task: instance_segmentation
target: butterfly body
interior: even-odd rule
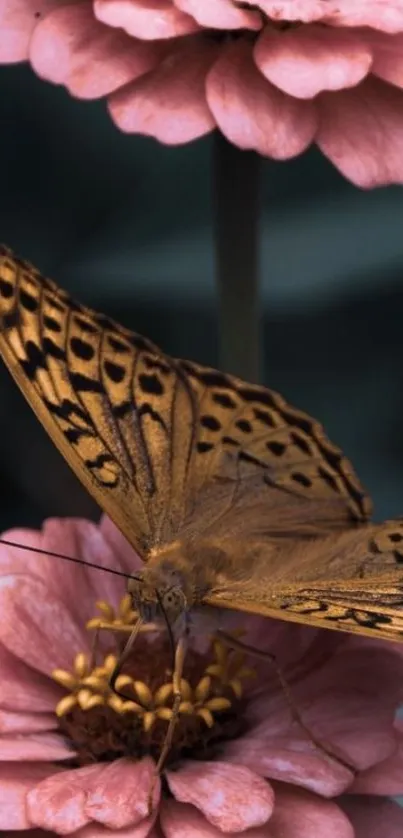
[[[6,248],[0,248],[0,355],[50,436],[86,488],[122,532],[145,563],[143,573],[129,581],[134,602],[145,617],[158,616],[165,601],[172,618],[201,608],[230,609],[403,641],[402,564],[403,522],[370,523],[371,503],[346,457],[327,438],[320,424],[286,402],[278,393],[192,362],[170,358],[148,340],[71,299],[68,294]]]

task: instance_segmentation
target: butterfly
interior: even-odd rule
[[[392,640],[403,640],[403,521],[370,523],[371,503],[348,461],[327,438],[320,424],[289,404],[277,393],[199,364],[167,356],[149,340],[80,304],[4,246],[0,250],[0,354],[35,413],[81,482],[123,533],[145,563],[144,570],[130,579],[127,585],[142,622],[164,619],[171,625],[185,623],[194,611],[205,606],[254,614]]]

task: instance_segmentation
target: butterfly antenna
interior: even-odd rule
[[[0,538],[0,544],[3,544],[7,546],[54,557],[96,569],[118,576],[126,578],[136,578],[135,575],[120,571],[94,563],[53,551],[20,544],[6,539]]]

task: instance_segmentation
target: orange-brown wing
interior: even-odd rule
[[[232,544],[229,538],[224,546],[228,556],[227,570],[222,570],[213,591],[206,601],[210,605],[359,634],[364,634],[403,642],[403,520],[396,520],[377,525],[369,524],[356,529],[336,532],[330,536],[303,540],[281,539],[271,542]],[[236,556],[242,549],[244,561],[237,563]]]
[[[5,248],[0,249],[0,353],[20,388],[54,442],[84,485],[143,557],[154,543],[158,543],[166,518],[170,527],[179,526],[191,449],[195,432],[196,411],[192,394],[185,379],[177,374],[174,364],[150,342],[74,301],[53,283],[43,277],[29,264],[16,258]]]
[[[346,458],[326,438],[320,424],[288,405],[278,394],[200,365],[171,359],[146,339],[79,304],[33,268],[4,249],[0,253],[0,352],[14,377],[54,441],[80,479],[143,557],[154,547],[172,540],[179,534],[205,534],[210,530],[248,536],[323,532],[365,521],[371,505]]]

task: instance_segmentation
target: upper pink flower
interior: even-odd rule
[[[87,682],[83,652],[91,650],[85,623],[93,614],[95,599],[117,606],[124,589],[124,579],[0,544],[0,831],[31,830],[80,838],[163,838],[212,838],[246,831],[249,838],[395,838],[403,832],[403,810],[385,796],[403,793],[403,737],[394,717],[403,693],[403,658],[397,646],[274,621],[236,615],[237,623],[248,630],[248,641],[277,656],[303,721],[337,758],[316,747],[293,717],[269,663],[259,662],[253,681],[238,660],[238,680],[230,681],[234,705],[220,713],[210,704],[215,723],[211,729],[204,722],[193,728],[194,716],[184,714],[179,739],[174,742],[175,764],[168,758],[163,783],[155,786],[153,815],[149,816],[147,802],[154,762],[146,749],[156,747],[148,727],[135,712],[119,713],[112,708],[120,699],[102,694],[102,666]],[[14,531],[8,537],[25,545],[59,551],[130,573],[139,562],[123,538],[106,519],[99,527],[83,520],[48,521],[42,532]],[[133,651],[133,665],[147,677],[150,686],[164,676],[159,647],[142,638]],[[190,648],[186,678],[200,677],[204,651]],[[68,696],[59,683],[71,688],[73,664],[80,687]],[[114,642],[114,635],[107,635],[103,651]],[[58,683],[50,676],[56,667]]]
[[[246,0],[242,4],[234,0],[79,0],[0,0],[0,63],[29,60],[37,73],[49,81],[65,85],[74,96],[90,99],[106,96],[111,117],[122,131],[148,134],[167,144],[186,143],[218,127],[233,144],[282,161],[297,155],[314,141],[347,178],[364,187],[403,181],[403,0]]]

